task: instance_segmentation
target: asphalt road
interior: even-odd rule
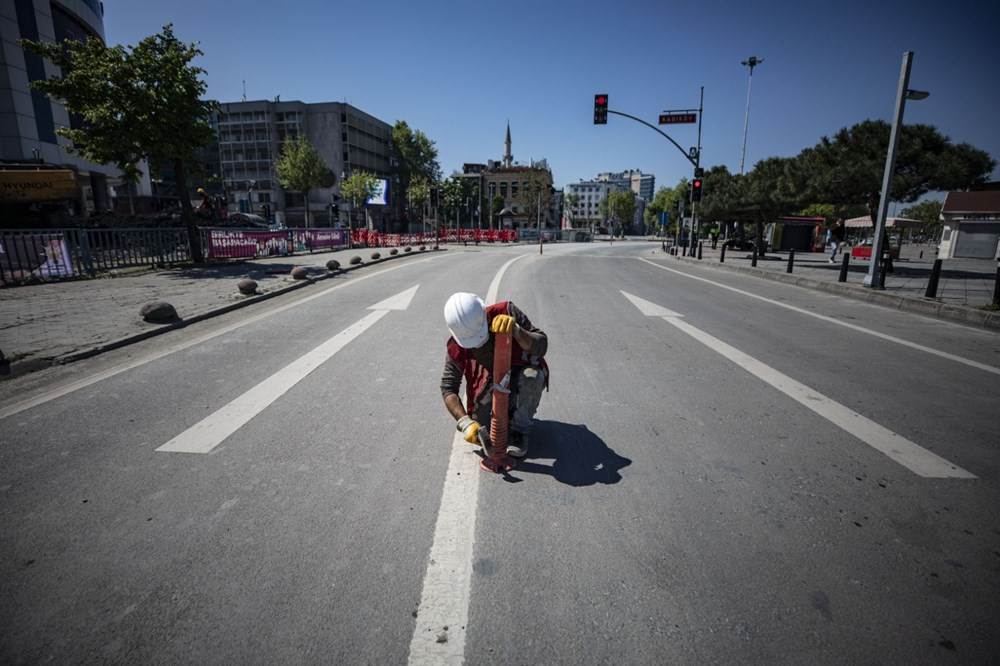
[[[0,662],[7,663],[669,663],[991,663],[1000,652],[1000,468],[996,419],[1000,380],[1000,335],[676,261],[647,246],[579,244],[442,253],[325,283],[86,361],[11,380],[0,400]],[[544,394],[529,454],[507,477],[481,472],[473,449],[459,440],[438,391],[447,333],[440,310],[458,289],[512,300],[549,334],[550,392]]]

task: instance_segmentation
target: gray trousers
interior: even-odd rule
[[[509,401],[510,431],[528,435],[532,429],[534,415],[537,410],[545,384],[545,372],[542,368],[526,366],[522,367],[514,366],[511,372],[511,392]],[[492,390],[486,390],[476,404],[471,415],[473,419],[480,423],[487,437],[492,416]]]

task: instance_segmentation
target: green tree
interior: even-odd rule
[[[442,210],[441,214],[446,221],[454,220],[465,202],[465,194],[462,183],[460,178],[448,178],[443,181],[440,186],[440,201]]]
[[[392,130],[392,139],[393,145],[399,158],[400,189],[408,194],[408,200],[413,201],[410,191],[411,184],[416,181],[423,180],[428,184],[440,182],[441,178],[441,169],[437,160],[438,152],[434,142],[429,139],[423,132],[411,129],[405,121],[397,120]]]
[[[563,215],[568,220],[570,228],[575,228],[575,219],[582,199],[581,195],[574,193],[569,193],[564,196],[563,203]]]
[[[619,191],[610,192],[601,203],[606,205],[607,212],[611,218],[615,220],[619,226],[622,236],[624,237],[626,229],[632,227],[634,219],[636,207],[635,195],[633,191],[629,190]]]
[[[198,164],[198,151],[209,144],[214,136],[210,119],[218,104],[201,99],[207,88],[201,77],[205,71],[190,64],[196,56],[202,55],[196,44],[185,44],[177,40],[169,23],[159,34],[144,38],[136,47],[106,46],[97,39],[89,38],[84,42],[68,41],[60,45],[23,40],[19,42],[26,51],[48,60],[61,69],[62,76],[31,82],[31,86],[61,102],[70,113],[79,115],[84,121],[79,128],[59,128],[57,132],[72,142],[66,149],[94,162],[113,164],[120,169],[125,180],[133,183],[143,174],[137,165],[145,158],[153,169],[165,161],[174,165],[182,219],[187,229],[194,261],[200,264],[204,259],[187,186],[187,167]]]
[[[361,207],[365,214],[366,226],[370,226],[367,222],[367,201],[381,191],[382,182],[375,174],[364,171],[357,171],[341,182],[341,193],[344,198],[352,202],[352,208],[356,210]],[[349,219],[349,227],[353,228]]]
[[[886,121],[869,120],[841,130],[833,138],[823,137],[819,144],[802,152],[798,158],[813,200],[839,204],[865,204],[872,219],[876,219],[880,201],[886,154],[891,127]],[[955,145],[932,126],[920,124],[902,125],[891,191],[887,194],[892,202],[912,203],[929,192],[963,189],[985,182],[997,163],[985,152],[964,143]],[[883,242],[888,246],[888,238],[884,231]],[[887,270],[892,271],[891,261]]]
[[[934,238],[940,235],[943,223],[940,219],[940,215],[943,206],[942,202],[933,200],[927,200],[902,209],[900,215],[904,218],[918,220],[923,222],[922,233],[929,238]]]
[[[303,195],[305,206],[305,226],[309,227],[309,192],[314,189],[333,186],[333,175],[324,159],[303,135],[284,142],[281,154],[275,164],[275,168],[280,183],[283,188],[300,191]]]
[[[537,220],[542,217],[540,212],[550,206],[553,191],[549,184],[550,180],[544,170],[533,168],[524,174],[527,178],[519,182],[517,193],[511,197],[521,209],[525,211],[528,227],[537,226]]]

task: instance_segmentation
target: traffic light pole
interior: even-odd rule
[[[661,135],[669,141],[696,167],[698,167],[698,154],[693,157],[683,150],[679,144],[668,135],[655,126],[641,119],[631,115],[609,109],[607,112],[629,118],[652,129]],[[699,146],[698,153],[700,153],[700,127],[701,121],[699,112]]]
[[[702,124],[704,88],[703,85],[700,89],[700,97],[698,113],[698,124],[697,147],[688,153],[672,138],[657,127],[637,117],[622,112],[606,109],[607,113],[619,115],[631,119],[652,129],[671,142],[694,167],[696,171],[700,173],[700,147]],[[692,197],[692,221],[689,245],[693,254],[697,232],[697,207],[696,203]],[[604,102],[606,105],[607,95],[600,95]],[[683,225],[683,217],[680,218],[679,225]]]

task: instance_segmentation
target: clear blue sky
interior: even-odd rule
[[[110,44],[134,44],[171,22],[179,39],[199,43],[204,55],[194,62],[207,71],[208,96],[225,102],[246,99],[346,101],[390,124],[402,119],[435,141],[445,176],[465,163],[501,159],[506,122],[510,121],[515,161],[548,158],[557,187],[604,172],[637,169],[656,175],[657,188],[691,176],[691,165],[674,146],[649,128],[612,114],[606,126],[593,126],[593,94],[609,93],[610,108],[654,123],[664,109],[697,108],[703,85],[702,167],[723,164],[739,173],[749,72],[740,62],[753,54],[765,61],[754,69],[745,170],[764,157],[791,156],[843,128],[870,118],[891,120],[904,50],[915,52],[909,87],[932,92],[927,100],[907,103],[905,121],[934,125],[954,142],[968,142],[1000,161],[1000,4],[994,0],[911,1],[879,0],[818,3],[788,0],[668,2],[664,0],[456,2],[452,0],[357,2],[291,0],[282,3],[104,0],[106,37]],[[685,149],[697,144],[697,124],[661,127]]]

